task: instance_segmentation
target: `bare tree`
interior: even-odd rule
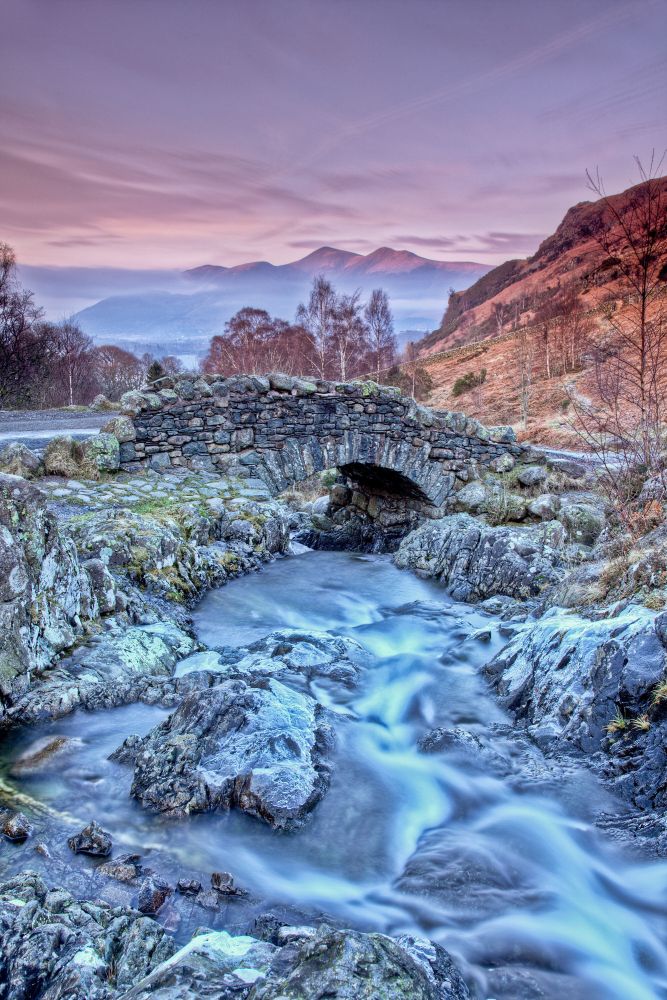
[[[364,321],[360,299],[360,292],[357,291],[350,295],[342,295],[336,300],[332,340],[332,352],[335,377],[344,381],[360,373],[368,353],[367,329]]]
[[[297,310],[296,321],[308,332],[312,345],[312,364],[315,374],[321,378],[327,378],[331,373],[334,334],[336,321],[337,299],[334,289],[330,282],[321,275],[315,278],[307,304],[300,304]]]
[[[397,344],[393,326],[393,320],[387,294],[381,289],[374,289],[364,311],[364,315],[366,323],[370,357],[376,377],[376,382],[380,382],[381,372],[393,365],[396,357]]]
[[[518,329],[515,336],[516,365],[518,374],[519,386],[519,397],[520,415],[523,428],[526,428],[530,414],[533,380],[533,371],[535,351],[535,346],[533,334],[529,328],[524,326]]]
[[[30,405],[41,377],[47,371],[50,362],[51,346],[45,330],[37,325],[42,311],[35,306],[32,293],[22,288],[16,276],[16,260],[13,250],[6,244],[0,242],[0,406],[23,406]]]
[[[117,400],[126,392],[140,387],[144,379],[145,371],[142,361],[132,353],[114,345],[102,345],[94,350],[94,364],[101,391],[111,400]]]
[[[601,216],[594,237],[619,274],[619,292],[623,305],[622,309],[608,308],[605,318],[606,329],[594,353],[595,399],[589,400],[570,389],[575,429],[598,457],[610,492],[616,498],[619,515],[625,517],[641,480],[651,477],[661,479],[663,491],[667,490],[667,473],[665,451],[665,425],[667,418],[667,277],[665,265],[667,258],[667,180],[659,175],[663,160],[652,157],[647,168],[636,158],[641,182],[624,198],[607,196],[599,171],[587,174],[590,187],[601,198]]]
[[[92,339],[70,318],[63,321],[53,328],[55,361],[54,366],[54,375],[64,383],[68,403],[73,406],[76,396],[77,402],[84,402],[84,395],[89,395],[93,362],[93,353],[94,347]]]

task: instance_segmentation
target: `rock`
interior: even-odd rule
[[[330,503],[329,496],[325,495],[317,498],[312,504],[312,513],[317,516],[323,517],[327,517],[328,515]]]
[[[604,514],[590,503],[573,501],[565,498],[562,503],[557,517],[565,527],[568,537],[571,541],[586,545],[593,545],[600,535],[605,525]]]
[[[169,622],[132,627],[107,633],[93,645],[80,647],[70,658],[61,661],[42,682],[16,703],[10,711],[14,721],[27,722],[46,717],[59,718],[80,707],[93,710],[118,706],[137,700],[147,683],[171,678],[178,660],[192,652],[195,647],[195,641],[181,629]]]
[[[422,753],[446,753],[465,762],[466,766],[474,766],[481,770],[501,776],[507,775],[511,770],[509,762],[494,750],[484,745],[476,735],[459,727],[454,728],[438,728],[427,733],[419,740],[418,747]]]
[[[638,605],[631,605],[617,615],[590,620],[558,608],[549,609],[539,620],[528,622],[484,669],[503,706],[542,737],[556,739],[587,753],[599,750],[608,726],[621,706],[630,717],[643,712],[651,691],[662,677],[665,664],[665,651],[654,629],[654,613]]]
[[[515,460],[509,453],[505,453],[491,461],[489,465],[492,470],[497,473],[503,473],[511,471],[515,465]]]
[[[541,494],[529,503],[528,508],[528,513],[533,516],[541,520],[548,521],[556,518],[560,506],[560,502],[559,498],[551,494]]]
[[[105,564],[101,559],[90,559],[83,562],[82,566],[89,576],[93,593],[97,601],[98,609],[100,614],[112,614],[116,609],[116,584]]]
[[[299,677],[310,681],[316,678],[324,678],[353,688],[358,680],[359,666],[368,661],[368,654],[358,642],[352,638],[311,630],[306,632],[293,629],[278,629],[245,648],[222,651],[227,671],[231,676],[257,683],[262,677],[287,678],[292,685]]]
[[[137,905],[137,909],[141,912],[148,915],[156,915],[167,899],[171,895],[172,890],[168,883],[159,877],[152,874],[142,882],[138,892]]]
[[[311,697],[292,690],[272,678],[256,687],[236,679],[188,695],[174,713],[147,735],[136,758],[131,794],[152,810],[179,815],[236,807],[277,827],[289,826],[303,819],[328,788],[329,766],[325,757],[332,744],[332,732],[324,720],[324,711]]]
[[[45,494],[22,477],[0,475],[0,715],[5,700],[14,700],[28,687],[30,675],[48,665],[56,654],[71,646],[82,633],[85,621],[95,616],[97,609],[89,578],[81,566],[73,542],[59,527],[54,515],[47,510]]]
[[[116,407],[104,394],[97,394],[95,397],[89,408],[94,412],[98,412],[108,410],[112,410]]]
[[[254,997],[253,985],[260,980],[267,970],[271,959],[281,953],[275,946],[248,936],[232,936],[225,931],[210,931],[198,934],[170,959],[151,973],[124,996],[121,1000],[201,1000],[205,997],[215,1000],[239,1000]]]
[[[97,867],[96,873],[116,880],[125,883],[129,883],[138,877],[141,866],[136,863],[140,860],[140,854],[123,854]]]
[[[258,980],[250,996],[254,1000],[285,1000],[289,997],[300,998],[328,997],[344,1000],[465,1000],[470,994],[462,978],[444,949],[427,940],[405,936],[395,940],[380,934],[368,934],[347,930],[333,930],[325,925],[320,927],[314,937],[297,940],[275,953],[263,978]]]
[[[491,527],[465,514],[455,514],[422,525],[403,539],[393,559],[397,566],[414,570],[420,576],[437,578],[448,587],[454,600],[477,601],[497,594],[524,599],[534,597],[558,579],[559,555],[546,541],[542,527]]]
[[[23,776],[48,772],[62,766],[62,757],[82,745],[81,740],[59,735],[43,737],[34,742],[13,761],[9,771],[11,776]]]
[[[583,479],[586,475],[586,466],[581,462],[575,460],[564,458],[554,458],[548,457],[547,460],[548,465],[553,471],[561,473],[571,479]]]
[[[0,979],[4,995],[12,1000],[111,1000],[122,995],[152,970],[166,961],[177,950],[172,940],[156,922],[125,908],[114,908],[103,902],[79,902],[63,889],[50,890],[35,872],[24,872],[0,885],[0,925],[2,936],[0,955]]]
[[[280,373],[273,373],[269,375],[269,381],[271,388],[278,391],[289,392],[294,388],[295,383],[295,379],[291,376]]]
[[[472,481],[464,486],[454,494],[452,501],[452,506],[455,511],[465,512],[474,514],[484,510],[487,498],[487,492],[482,482],[478,481]]]
[[[196,895],[201,891],[202,887],[201,882],[195,879],[179,879],[177,883],[176,889],[178,893],[186,895]]]
[[[94,821],[90,821],[92,822],[78,834],[68,838],[68,845],[74,853],[82,853],[93,856],[105,857],[110,854],[112,847],[112,842],[111,837]]]
[[[11,443],[0,450],[0,473],[20,476],[26,479],[36,478],[44,473],[44,468],[41,459],[22,443]]]
[[[547,478],[547,470],[542,466],[533,465],[521,469],[517,476],[518,483],[523,486],[529,488],[534,487],[544,482]]]
[[[114,436],[120,444],[130,443],[136,441],[136,430],[132,421],[126,416],[121,415],[112,418],[101,429],[105,434],[109,434]]]
[[[213,889],[222,895],[229,896],[246,895],[245,891],[235,885],[233,876],[227,872],[214,872],[211,876],[211,885]]]
[[[83,446],[83,457],[85,465],[93,468],[98,472],[113,472],[118,470],[120,466],[120,452],[119,441],[113,434],[100,431],[98,434],[86,440]]]
[[[26,816],[22,812],[17,812],[5,819],[2,824],[2,833],[8,840],[16,842],[21,842],[28,838],[32,832],[33,828]]]

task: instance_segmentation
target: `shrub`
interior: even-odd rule
[[[469,372],[457,379],[454,383],[452,389],[452,396],[455,398],[468,392],[477,387],[481,386],[486,381],[487,369],[482,369],[478,372]]]

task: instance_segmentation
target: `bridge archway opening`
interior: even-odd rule
[[[338,465],[338,471],[363,492],[367,494],[395,501],[415,501],[420,504],[433,506],[432,502],[421,487],[407,476],[397,470],[370,463],[355,462]]]

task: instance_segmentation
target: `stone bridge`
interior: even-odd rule
[[[337,383],[272,374],[267,376],[196,376],[161,379],[148,390],[126,394],[121,402],[134,427],[121,443],[121,465],[128,470],[147,465],[155,469],[178,466],[218,471],[222,474],[262,480],[275,495],[317,472],[335,468],[368,498],[384,498],[386,506],[394,501],[428,516],[442,516],[453,492],[483,465],[502,472],[527,455],[508,428],[488,429],[464,414],[426,409],[397,389],[368,382]]]

